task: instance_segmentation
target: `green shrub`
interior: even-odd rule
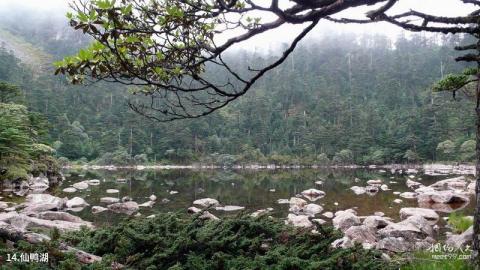
[[[134,269],[389,269],[393,266],[381,259],[378,252],[364,250],[359,246],[349,249],[331,249],[331,243],[341,235],[331,228],[319,228],[320,234],[314,234],[300,230],[295,230],[276,219],[264,218],[255,219],[250,217],[229,218],[219,221],[206,221],[193,217],[183,218],[176,214],[161,214],[153,219],[131,220],[112,227],[99,229],[95,231],[83,230],[65,235],[64,240],[88,252],[114,260]]]

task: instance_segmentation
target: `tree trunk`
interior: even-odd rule
[[[477,121],[476,140],[476,174],[475,178],[476,183],[475,192],[475,204],[474,217],[473,232],[474,230],[473,239],[473,252],[472,257],[473,255],[474,264],[478,269],[480,265],[480,253],[479,255],[480,249],[480,108],[477,107],[476,110]]]
[[[476,99],[476,107],[475,109],[476,115],[476,162],[475,179],[476,183],[475,192],[475,208],[474,212],[473,237],[473,251],[472,253],[473,263],[476,267],[476,270],[480,268],[480,212],[480,101],[480,73],[477,73]]]

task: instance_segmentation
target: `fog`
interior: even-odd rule
[[[22,12],[23,16],[30,11],[30,19],[35,18],[56,17],[60,18],[68,11],[71,0],[0,0],[0,14],[6,14],[11,16],[17,12]],[[474,10],[472,5],[464,4],[458,0],[400,0],[389,12],[389,14],[398,13],[412,9],[433,14],[447,16],[455,16],[462,15]],[[378,34],[383,34],[394,40],[400,34],[410,35],[398,27],[386,23],[379,23],[364,25],[353,25],[335,24],[327,21],[322,21],[307,37],[314,38],[333,32],[348,32]],[[237,46],[243,49],[264,51],[267,50],[275,50],[284,43],[290,42],[301,29],[300,25],[285,25],[279,28],[251,39]],[[335,17],[363,18],[366,12],[375,8],[375,6],[366,7],[350,9],[334,16]],[[261,17],[263,23],[275,19],[271,14],[261,13],[251,15]],[[239,34],[241,32],[234,32],[229,35],[225,35],[218,38],[220,42],[225,40],[233,35]],[[270,1],[264,0],[260,0],[256,2],[263,2],[267,3]],[[280,3],[287,4],[289,1],[280,1]]]

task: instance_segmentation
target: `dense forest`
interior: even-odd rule
[[[132,98],[127,88],[116,84],[100,83],[84,86],[71,86],[64,78],[53,75],[53,67],[28,65],[16,57],[25,53],[16,47],[16,52],[10,52],[8,36],[12,36],[26,48],[33,44],[42,50],[26,57],[34,58],[41,55],[50,59],[59,59],[88,44],[88,40],[70,29],[63,18],[34,16],[19,23],[19,14],[3,17],[0,24],[4,31],[9,33],[0,51],[0,80],[18,85],[23,92],[23,103],[33,111],[42,114],[48,121],[50,126],[47,141],[56,151],[56,155],[64,161],[92,162],[98,164],[122,164],[154,162],[175,163],[205,162],[225,165],[239,163],[315,164],[338,163],[380,164],[392,162],[447,161],[471,161],[474,155],[474,117],[467,97],[459,95],[453,100],[451,93],[432,93],[432,84],[446,74],[462,70],[462,65],[453,63],[455,53],[451,48],[463,42],[462,36],[447,36],[401,35],[394,41],[380,35],[328,34],[319,39],[310,40],[297,49],[289,60],[258,83],[245,97],[216,113],[205,118],[162,123],[151,121],[129,110],[126,100]],[[262,53],[238,50],[227,59],[239,66],[268,61],[276,52]]]

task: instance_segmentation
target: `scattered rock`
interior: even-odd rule
[[[380,189],[376,186],[370,185],[365,187],[365,191],[366,191],[368,195],[372,195],[376,194],[379,190]]]
[[[408,199],[413,199],[417,197],[417,193],[411,192],[404,192],[398,195],[400,196],[400,197]]]
[[[389,185],[383,184],[380,186],[380,188],[382,191],[386,191],[390,190],[388,186]]]
[[[323,216],[329,218],[333,218],[334,216],[335,215],[331,212],[327,212],[323,213]]]
[[[41,212],[36,215],[37,218],[49,220],[61,220],[71,222],[81,223],[86,222],[79,217],[78,217],[66,212],[56,211],[44,211],[46,212]]]
[[[291,207],[293,206],[297,206],[301,208],[303,208],[307,203],[308,202],[300,198],[295,197],[291,197],[289,201],[289,203]]]
[[[204,211],[199,217],[200,219],[215,220],[219,220],[219,218],[207,211]]]
[[[96,179],[91,179],[93,180],[86,180],[86,181],[88,184],[89,185],[95,186],[100,185],[100,180]]]
[[[152,206],[156,203],[154,201],[150,201],[150,200],[142,204],[137,205],[140,207],[151,207],[149,208],[154,207]]]
[[[115,189],[108,189],[107,188],[106,193],[111,194],[119,193],[119,190]]]
[[[315,216],[317,214],[321,213],[323,211],[323,207],[319,205],[310,203],[312,204],[308,204],[302,209],[304,213],[308,215],[309,216]]]
[[[316,181],[315,184],[318,185],[323,185],[323,181]]]
[[[336,240],[332,242],[331,246],[334,248],[350,248],[354,246],[354,244],[349,237],[343,236],[345,237]]]
[[[166,203],[170,202],[171,201],[167,198],[164,198],[160,201],[165,204]]]
[[[364,225],[360,225],[358,226],[352,226],[349,228],[344,232],[345,236],[352,240],[354,242],[360,243],[364,243],[375,244],[377,241],[373,228]]]
[[[306,198],[311,201],[315,201],[325,196],[325,192],[324,192],[320,190],[314,189],[307,189],[309,190],[302,191],[302,193],[301,194]]]
[[[169,192],[170,195],[174,195],[179,193],[180,192],[176,191],[173,190]]]
[[[269,192],[276,192],[276,190],[274,189],[269,189]]]
[[[130,215],[138,211],[139,207],[137,203],[132,201],[128,201],[130,202],[119,203],[115,203],[107,206],[108,209],[114,212],[119,213],[123,213],[129,215]]]
[[[314,189],[313,188],[311,189],[305,190],[300,193],[305,196],[310,196],[314,197],[323,196],[325,195],[325,192],[321,191],[322,190]]]
[[[457,193],[451,190],[445,190],[441,191],[438,191],[422,193],[423,194],[418,195],[417,199],[420,204],[420,202],[441,203],[445,204],[456,203],[464,203],[469,202],[469,198],[468,196],[463,194]]]
[[[312,222],[308,219],[308,216],[302,215],[288,214],[287,219],[287,224],[290,224],[294,226],[295,227],[310,228],[314,227],[313,226]]]
[[[157,197],[153,194],[149,196],[149,199],[152,201],[156,201],[157,199]]]
[[[471,182],[467,187],[467,191],[468,193],[473,195],[474,193],[475,195],[475,190],[476,184],[475,182]]]
[[[63,199],[47,194],[30,194],[26,196],[26,200],[25,204],[26,206],[25,211],[32,211],[34,212],[52,210],[59,210],[63,208],[65,204],[66,200],[67,199]]]
[[[405,219],[411,216],[415,216],[416,215],[424,217],[427,220],[433,225],[434,224],[438,221],[439,217],[439,216],[434,210],[423,208],[415,208],[411,207],[413,208],[404,208],[400,209],[400,215],[401,219]]]
[[[364,187],[354,186],[353,185],[350,189],[357,195],[360,195],[365,193],[366,191]]]
[[[79,182],[72,185],[75,188],[80,190],[87,189],[89,186],[87,182],[85,181],[81,181],[83,182]]]
[[[201,212],[202,210],[196,207],[195,207],[191,206],[193,207],[189,207],[187,210],[188,213],[192,213],[195,214]]]
[[[467,183],[465,179],[465,176],[462,176],[458,177],[441,180],[429,186],[438,190],[455,189],[459,189],[463,190],[467,187]]]
[[[78,197],[74,197],[66,202],[66,206],[69,208],[77,208],[84,207],[90,205],[82,198]]]
[[[214,208],[219,211],[225,211],[229,212],[230,211],[235,211],[244,210],[245,208],[246,207],[239,206],[229,205],[225,205],[227,206],[222,206]]]
[[[132,201],[133,199],[129,196],[125,196],[123,197],[122,197],[121,201],[123,202]]]
[[[354,214],[350,211],[339,211],[335,213],[335,217],[332,220],[334,227],[341,230],[341,231],[345,231],[352,226],[358,225],[362,224],[359,218]]]
[[[412,189],[416,189],[423,186],[423,184],[419,182],[414,181],[409,179],[407,179],[406,184],[408,188]]]
[[[218,201],[215,199],[209,198],[205,198],[203,199],[196,200],[192,203],[195,205],[199,205],[199,206],[207,208],[208,207],[212,207],[210,206],[216,207],[220,205]]]
[[[110,204],[114,203],[118,203],[120,200],[119,198],[109,197],[102,197],[100,200],[100,202]]]
[[[312,219],[312,221],[320,225],[322,225],[328,222],[322,219]]]
[[[290,201],[287,199],[278,199],[277,202],[279,204],[289,204]]]
[[[393,200],[394,203],[399,204],[403,202],[401,199],[397,199]]]
[[[107,208],[99,206],[93,206],[92,209],[91,208],[93,214],[95,214],[103,212],[109,209],[107,209]]]
[[[400,237],[385,237],[387,238],[380,239],[376,245],[376,249],[389,251],[390,252],[401,253],[406,252],[412,249],[413,245],[405,240],[404,238]]]
[[[378,179],[376,180],[369,180],[368,179],[367,184],[372,186],[377,185],[379,186],[382,185],[383,181],[384,180]]]
[[[77,191],[77,189],[73,187],[70,187],[63,189],[63,192],[68,193],[73,193]]]
[[[390,219],[378,216],[369,216],[364,219],[363,224],[369,228],[374,229],[380,229],[385,228],[388,224],[392,223],[390,220]]]
[[[462,248],[466,246],[467,245],[471,245],[473,238],[473,226],[471,226],[471,227],[461,234],[452,234],[447,237],[446,244],[452,247],[458,248]]]
[[[32,177],[28,179],[28,182],[30,189],[35,190],[44,190],[48,189],[49,185],[49,179],[46,177],[42,175],[38,176],[40,177]]]
[[[256,211],[251,214],[252,217],[258,217],[266,214],[273,211],[275,209],[271,208],[267,208],[265,209],[261,209]]]

